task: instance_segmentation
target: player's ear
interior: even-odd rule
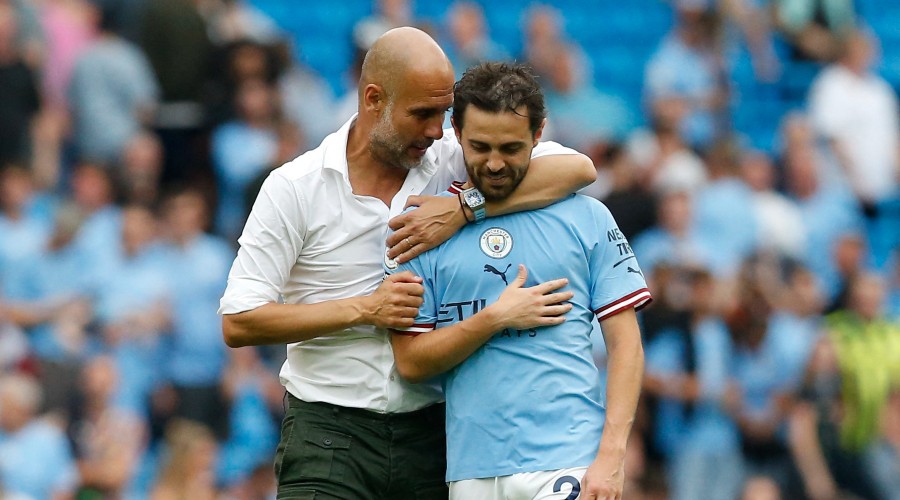
[[[364,87],[361,105],[361,110],[376,114],[380,114],[387,105],[387,96],[383,87],[376,84],[370,83]]]
[[[450,118],[451,123],[458,141],[461,143],[461,131],[459,127],[458,127],[455,119],[453,115],[451,115],[451,120]]]
[[[537,130],[535,131],[534,136],[533,145],[536,146],[541,138],[544,127],[548,119],[544,118],[541,122]]]

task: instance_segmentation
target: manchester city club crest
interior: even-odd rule
[[[512,248],[513,242],[511,235],[503,229],[495,227],[486,230],[481,236],[480,241],[480,247],[483,252],[490,257],[497,259],[505,258],[510,252]]]

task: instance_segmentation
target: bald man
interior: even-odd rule
[[[541,143],[535,150],[530,170],[514,194],[502,202],[486,203],[477,190],[459,198],[431,197],[467,177],[461,149],[451,129],[441,130],[445,113],[453,103],[454,69],[438,45],[424,32],[409,27],[391,30],[375,42],[365,58],[358,89],[359,113],[314,149],[274,171],[264,183],[248,219],[220,306],[225,342],[232,347],[279,343],[287,343],[287,358],[279,374],[289,400],[275,462],[280,498],[373,499],[446,499],[443,395],[434,386],[409,384],[397,374],[387,329],[410,327],[422,301],[421,279],[408,272],[383,277],[383,261],[393,259],[402,262],[439,244],[470,221],[481,221],[486,217],[545,206],[575,191],[595,178],[594,167],[586,157],[554,143]],[[546,312],[536,310],[530,318],[537,323]],[[420,207],[399,216],[408,203]],[[395,232],[387,242],[389,218]]]

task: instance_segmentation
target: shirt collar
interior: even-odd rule
[[[356,121],[358,113],[356,113],[342,125],[340,129],[330,136],[327,140],[324,156],[324,168],[330,169],[336,171],[349,182],[348,165],[346,154],[350,128]],[[415,175],[423,175],[430,177],[437,169],[438,156],[437,149],[441,141],[439,138],[427,151],[420,166],[410,172]]]

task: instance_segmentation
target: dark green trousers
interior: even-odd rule
[[[439,404],[414,412],[399,414],[381,414],[361,409],[346,408],[324,403],[307,403],[288,394],[288,405],[282,425],[280,442],[276,452],[275,471],[278,482],[278,499],[319,500],[447,500],[448,492],[445,482],[446,461],[444,404]]]

